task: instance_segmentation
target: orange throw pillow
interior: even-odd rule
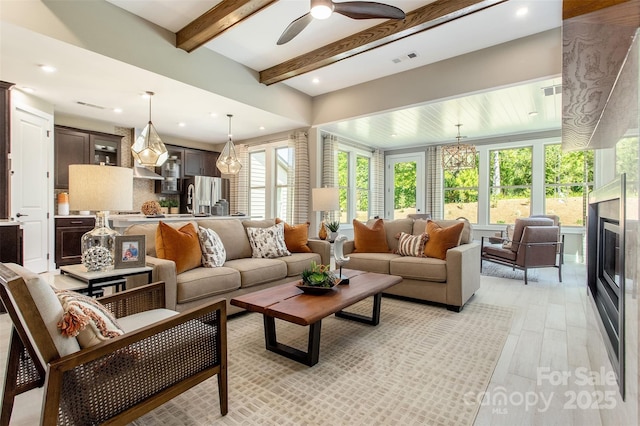
[[[390,250],[387,243],[383,219],[377,219],[371,228],[370,228],[365,224],[355,219],[353,220],[354,240],[354,253],[385,253],[390,252]]]
[[[197,231],[191,222],[178,229],[172,227],[161,221],[160,221],[157,228],[156,235],[156,251],[158,258],[170,260],[174,261],[176,265],[176,273],[179,274],[185,271],[201,266],[201,262],[202,254]]]
[[[458,246],[464,226],[464,222],[459,223],[445,228],[443,228],[429,219],[426,226],[426,232],[429,237],[424,250],[425,256],[435,258],[446,260],[446,254],[448,249]]]
[[[285,222],[284,225],[284,239],[288,250],[293,253],[312,253],[312,251],[308,245],[308,232],[310,224],[309,222],[297,225],[290,225]],[[275,223],[277,224],[283,222],[280,218],[276,218]]]

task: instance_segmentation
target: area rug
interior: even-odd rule
[[[487,261],[482,261],[482,275],[519,280],[524,282],[524,271],[507,266]],[[533,268],[528,270],[528,281],[537,282],[539,278],[538,271]]]
[[[375,327],[333,317],[323,320],[319,364],[309,367],[265,350],[262,316],[253,312],[228,320],[228,359],[229,411],[225,417],[220,416],[216,378],[209,379],[134,422],[135,425],[384,425],[472,425],[479,408],[477,396],[486,390],[510,329],[512,311],[507,308],[469,302],[459,314],[439,307],[383,297],[380,324]],[[277,321],[278,340],[302,349],[306,347],[308,328]],[[370,315],[371,304],[364,301],[348,310]]]

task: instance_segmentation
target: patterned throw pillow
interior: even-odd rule
[[[284,238],[284,223],[282,222],[273,226],[265,228],[256,228],[250,227],[246,228],[252,250],[252,258],[276,258],[286,256],[290,256],[291,254],[287,248]]]
[[[124,334],[124,330],[121,329],[112,313],[103,305],[93,298],[71,291],[61,291],[55,291],[64,311],[63,316],[58,325],[62,335],[69,337],[77,337],[78,342],[83,349],[97,344],[114,337]]]
[[[425,257],[424,250],[425,245],[429,237],[425,232],[420,235],[413,235],[401,232],[399,236],[398,249],[397,247],[396,253],[403,256]]]
[[[216,232],[208,228],[199,227],[198,237],[199,237],[202,254],[202,266],[211,268],[224,266],[223,265],[226,259],[226,251],[220,238]]]

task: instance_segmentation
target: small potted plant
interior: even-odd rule
[[[302,281],[299,286],[304,292],[317,293],[329,290],[335,286],[337,282],[337,279],[334,273],[330,270],[330,266],[328,265],[317,264],[316,262],[311,262],[310,268],[303,270],[302,275]]]
[[[329,237],[329,241],[334,241],[337,236],[337,233],[340,225],[339,221],[328,221],[326,225],[327,229],[330,231]]]
[[[168,214],[169,212],[170,204],[170,200],[166,199],[162,199],[158,201],[161,208],[161,213],[164,214]]]
[[[169,209],[171,214],[179,214],[179,203],[177,199],[169,199]]]

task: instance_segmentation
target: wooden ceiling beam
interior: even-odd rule
[[[435,27],[506,1],[507,0],[436,0],[436,1],[413,11],[407,14],[405,20],[390,20],[310,52],[264,70],[260,72],[260,82],[269,85],[321,68],[370,50]]]
[[[176,47],[180,48],[188,52],[190,52],[201,46],[230,28],[246,19],[278,0],[223,0],[218,4],[176,33]]]

